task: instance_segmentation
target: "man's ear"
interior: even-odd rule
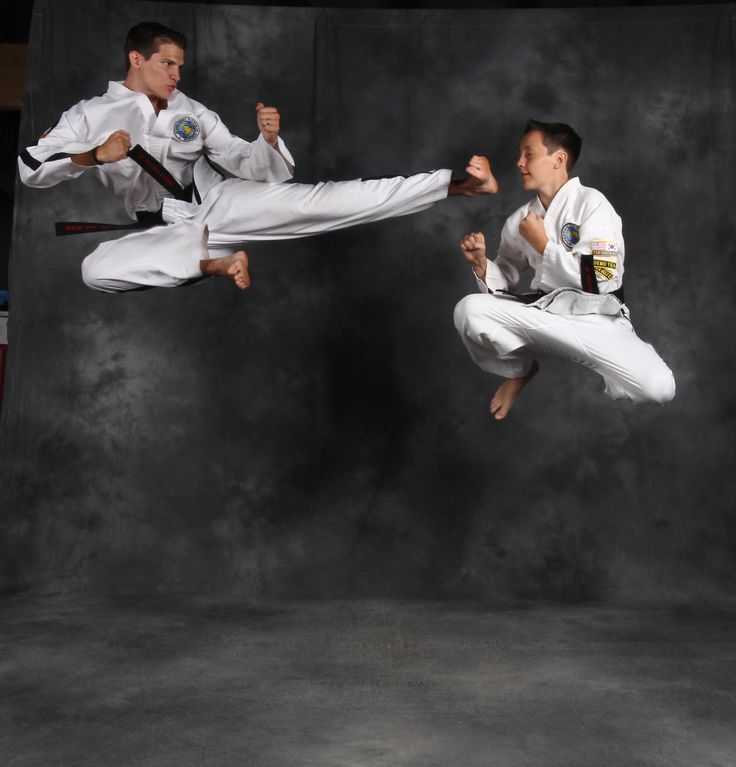
[[[128,53],[129,67],[135,69],[139,68],[143,57],[138,51],[133,50]]]

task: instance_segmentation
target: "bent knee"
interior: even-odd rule
[[[673,374],[669,368],[663,365],[664,370],[653,371],[642,383],[642,395],[643,401],[662,405],[670,401],[674,398],[676,391],[676,385]]]
[[[104,271],[98,260],[94,258],[94,252],[83,260],[81,267],[81,273],[83,282],[89,287],[97,291],[109,293],[119,292],[126,289],[118,279]]]
[[[90,288],[100,291],[108,292],[110,289],[106,284],[107,280],[95,259],[94,260],[94,253],[86,257],[83,261],[81,267],[82,280]]]
[[[81,267],[82,280],[89,288],[97,289],[102,279],[102,275],[100,274],[92,254],[83,259]]]
[[[484,307],[488,300],[488,296],[480,293],[467,295],[456,304],[453,315],[454,324],[457,331],[460,335],[466,335],[471,328],[476,326],[481,315],[480,309]]]

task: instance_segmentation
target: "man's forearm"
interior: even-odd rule
[[[95,153],[97,147],[79,154],[72,155],[70,159],[76,164],[81,166],[90,167],[101,164],[96,158]]]

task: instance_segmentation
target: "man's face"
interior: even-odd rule
[[[517,165],[521,174],[522,185],[525,190],[536,191],[553,182],[559,174],[559,168],[564,165],[561,149],[549,153],[543,142],[543,135],[541,131],[531,131],[523,136],[520,146],[520,154]]]
[[[184,51],[177,45],[170,43],[162,43],[157,51],[147,60],[139,53],[134,51],[131,55],[131,66],[136,69],[142,92],[149,96],[154,96],[165,101],[170,98],[180,79],[180,69],[184,63]]]

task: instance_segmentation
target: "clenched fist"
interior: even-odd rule
[[[105,142],[93,150],[93,158],[99,163],[110,163],[125,159],[132,145],[131,136],[124,130],[117,130],[108,137]]]
[[[264,139],[271,146],[276,147],[278,142],[278,137],[280,129],[280,116],[278,110],[274,107],[266,106],[260,101],[256,106],[258,128]]]
[[[519,226],[519,233],[538,253],[543,254],[549,238],[547,236],[544,226],[544,219],[534,212],[529,212],[527,216],[522,220]]]
[[[485,281],[487,265],[485,237],[481,232],[473,232],[462,238],[460,242],[461,251],[466,260],[472,265],[476,275],[480,280]]]

